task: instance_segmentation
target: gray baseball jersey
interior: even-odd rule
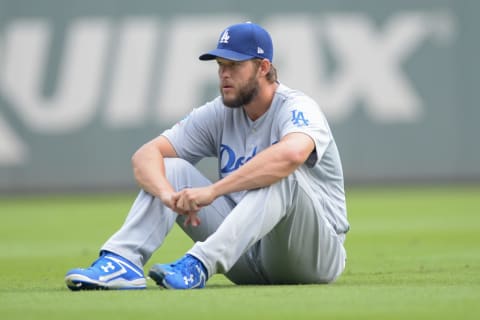
[[[346,233],[349,228],[346,211],[342,167],[338,151],[330,129],[325,117],[317,103],[304,94],[280,84],[277,89],[271,106],[265,114],[255,121],[249,119],[242,108],[228,108],[224,106],[220,97],[194,110],[184,119],[169,129],[162,133],[171,143],[175,149],[179,157],[193,164],[205,157],[214,157],[218,158],[219,177],[222,178],[230,174],[243,165],[261,151],[276,143],[286,135],[293,132],[302,132],[311,137],[315,143],[315,150],[298,170],[304,171],[310,179],[311,187],[311,197],[319,199],[328,220],[337,233]],[[236,203],[241,200],[245,192],[238,192],[228,196]]]

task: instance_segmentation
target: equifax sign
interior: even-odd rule
[[[172,123],[182,117],[192,108],[204,102],[206,87],[216,83],[216,65],[197,61],[198,54],[210,48],[217,40],[218,32],[233,22],[248,19],[238,16],[215,15],[211,16],[179,16],[167,22],[150,17],[129,17],[119,20],[108,18],[79,18],[71,21],[66,31],[60,60],[56,68],[47,69],[55,27],[48,19],[34,18],[12,20],[5,25],[0,42],[0,96],[9,104],[0,108],[0,166],[16,165],[28,160],[28,144],[23,141],[7,119],[6,114],[13,115],[26,128],[36,134],[57,135],[81,131],[96,118],[101,118],[106,128],[123,128],[140,127],[153,121],[159,124]],[[259,22],[271,32],[275,46],[274,62],[279,70],[280,80],[289,86],[305,91],[318,101],[332,122],[343,122],[361,105],[372,121],[386,123],[418,121],[422,114],[423,99],[412,81],[403,70],[403,64],[430,38],[439,47],[452,45],[455,34],[454,18],[449,11],[431,12],[415,12],[396,13],[380,25],[376,25],[368,15],[357,13],[328,14],[320,16],[306,15],[272,15]],[[44,85],[50,70],[56,71],[56,84],[51,94],[44,95]],[[327,49],[336,58],[335,71],[329,70],[326,54]]]

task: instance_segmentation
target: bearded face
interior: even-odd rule
[[[248,65],[248,61],[245,62],[235,62],[228,64],[220,65],[219,73],[220,77],[220,91],[224,105],[231,108],[238,108],[248,104],[258,95],[259,87],[257,76],[259,65],[257,64]],[[223,73],[227,73],[227,76],[222,77]],[[246,80],[241,80],[246,77]]]

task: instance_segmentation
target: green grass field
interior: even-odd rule
[[[159,290],[150,279],[148,290],[128,291],[70,292],[63,283],[64,274],[70,268],[89,265],[96,255],[99,247],[121,224],[134,198],[135,194],[87,196],[0,197],[0,319],[279,319],[479,319],[480,308],[480,187],[468,187],[400,188],[351,188],[347,191],[349,218],[352,226],[346,244],[348,254],[347,269],[337,282],[331,285],[265,286],[235,286],[221,275],[213,276],[204,290],[182,291]],[[176,227],[145,268],[156,262],[166,262],[178,258],[191,246],[190,240]]]

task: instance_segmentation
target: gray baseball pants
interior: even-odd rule
[[[155,250],[161,246],[168,233],[176,222],[196,244],[187,252],[202,261],[210,276],[216,273],[222,273],[233,282],[237,284],[281,284],[326,283],[333,281],[344,271],[346,256],[343,244],[345,235],[338,235],[324,216],[321,205],[311,190],[304,175],[301,170],[296,170],[293,174],[268,187],[248,191],[236,206],[228,197],[219,197],[209,206],[202,208],[198,214],[202,224],[196,227],[182,225],[186,217],[178,215],[167,207],[157,198],[142,190],[136,199],[122,227],[103,245],[102,249],[116,253],[128,259],[140,267],[144,266]],[[166,158],[165,162],[167,177],[175,190],[204,186],[212,183],[195,168],[184,160],[176,158]]]

